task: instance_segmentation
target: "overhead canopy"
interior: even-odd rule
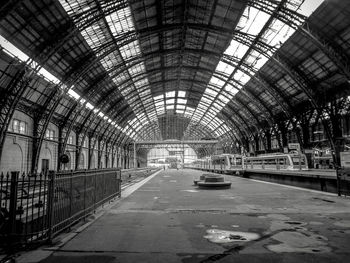
[[[209,138],[240,140],[273,125],[280,120],[287,120],[308,107],[323,106],[329,95],[336,96],[349,87],[350,73],[346,62],[349,57],[350,18],[350,8],[346,1],[282,0],[273,1],[257,0],[165,0],[122,1],[100,0],[48,0],[44,1],[6,1],[0,12],[0,44],[4,49],[1,53],[2,85],[8,85],[20,72],[20,65],[14,61],[21,60],[44,77],[31,76],[30,86],[22,95],[21,107],[36,108],[51,112],[54,120],[73,122],[77,130],[90,129],[119,142],[177,139],[182,140]],[[11,44],[22,51],[22,56]]]

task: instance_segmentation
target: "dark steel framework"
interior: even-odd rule
[[[29,56],[28,61],[22,61],[12,56],[4,49],[0,49],[0,92],[0,159],[10,122],[15,110],[25,111],[34,121],[32,156],[32,171],[37,169],[40,152],[48,125],[51,121],[59,127],[58,156],[66,151],[68,137],[72,130],[77,134],[76,166],[78,166],[84,141],[89,139],[92,149],[97,145],[99,153],[106,149],[113,157],[121,146],[128,153],[131,141],[146,140],[177,139],[186,140],[214,137],[220,140],[227,151],[240,151],[240,146],[248,150],[251,143],[259,151],[258,142],[262,141],[265,152],[271,150],[271,137],[276,138],[280,150],[287,145],[289,133],[293,133],[303,148],[311,147],[308,127],[321,120],[331,148],[335,149],[341,136],[340,115],[348,114],[350,73],[349,65],[350,5],[345,1],[324,2],[310,17],[303,16],[292,6],[299,1],[236,0],[228,1],[219,0],[113,1],[108,0],[94,1],[76,0],[67,2],[58,0],[40,1],[7,1],[0,8],[0,28],[3,36]],[[269,17],[259,32],[255,35],[245,32],[240,26],[240,20],[245,17],[249,18],[249,7],[267,13]],[[277,19],[296,32],[281,46],[267,44],[266,33]],[[224,52],[233,40],[247,47],[246,52],[240,57]],[[260,69],[248,61],[253,52],[267,58],[266,62]],[[53,83],[42,78],[38,73],[43,67],[59,79],[60,83]],[[220,61],[234,68],[232,72],[226,73],[216,69]],[[251,79],[245,83],[234,78],[240,71]],[[211,150],[200,147],[194,148],[200,156],[208,155]],[[67,95],[71,88],[80,95],[80,100]],[[212,76],[222,82],[219,86],[211,82]],[[226,89],[233,86],[236,94],[232,95]],[[207,89],[216,90],[215,95],[207,93]],[[123,22],[130,28],[121,29]],[[103,156],[99,154],[98,165]],[[97,43],[96,38],[105,39]]]

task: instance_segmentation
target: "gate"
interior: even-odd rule
[[[0,175],[0,202],[1,206],[0,215],[0,247],[11,253],[11,251],[22,246],[45,242],[52,239],[52,237],[69,227],[92,212],[100,205],[120,195],[121,191],[121,173],[120,169],[103,169],[101,170],[85,170],[54,172],[35,174],[19,174],[19,172],[13,172]]]

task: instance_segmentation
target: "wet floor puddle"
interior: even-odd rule
[[[271,214],[266,217],[274,219],[271,223],[270,229],[270,233],[274,233],[270,238],[280,243],[276,244],[272,244],[265,246],[269,250],[278,253],[290,252],[297,253],[327,253],[331,251],[331,249],[328,245],[328,240],[326,237],[316,234],[308,229],[307,228],[308,223],[306,222],[292,220],[288,217],[284,215],[275,214]],[[314,225],[319,225],[323,223],[317,222],[313,222]]]
[[[226,243],[235,242],[243,242],[255,240],[259,238],[260,236],[259,234],[248,232],[231,231],[216,229],[209,229],[205,232],[208,234],[203,237],[207,239],[211,242],[222,244]]]
[[[348,228],[350,228],[350,220],[341,220],[339,221],[334,223],[334,225],[341,227]]]
[[[278,253],[292,252],[295,253],[327,253],[331,252],[331,248],[328,245],[327,238],[310,232],[306,233],[295,232],[287,231],[282,231],[272,236],[273,239],[281,243],[278,244],[268,245],[267,244],[266,248],[271,251]]]

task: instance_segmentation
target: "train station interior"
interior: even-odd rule
[[[347,262],[350,255],[350,2],[342,0],[3,0],[0,7],[0,262],[87,263],[194,262],[315,262],[320,263]]]

